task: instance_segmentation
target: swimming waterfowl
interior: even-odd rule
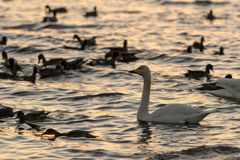
[[[7,62],[5,60],[6,65],[5,65],[7,69],[9,69],[12,75],[15,76],[16,76],[18,71],[19,71],[23,72],[21,66],[18,65],[15,59],[11,58],[9,58]]]
[[[56,136],[53,138],[61,137],[59,136],[74,137],[82,137],[91,138],[95,138],[97,137],[91,134],[90,133],[89,131],[77,130],[73,130],[69,132],[65,133],[61,133],[57,131],[54,129],[50,129],[52,128],[48,129],[42,134],[42,136],[47,135],[52,135]]]
[[[69,70],[78,69],[82,68],[82,65],[87,61],[83,61],[83,58],[77,58],[76,60],[69,62],[65,61],[67,60],[62,60],[61,65],[63,66],[63,70]]]
[[[115,63],[116,59],[119,55],[119,52],[117,51],[115,51],[112,56],[111,60],[103,59],[94,59],[89,63],[87,64],[93,66],[102,65],[106,65],[104,66],[110,65],[114,68],[116,68],[116,64]]]
[[[36,74],[38,73],[38,69],[37,66],[35,66],[33,67],[33,71],[32,75],[28,76],[21,76],[16,78],[16,80],[28,81],[34,83],[36,83]]]
[[[216,85],[217,85],[223,88],[223,89],[211,91],[206,92],[209,93],[219,97],[224,97],[229,98],[240,99],[240,79],[236,79],[222,78],[215,81]]]
[[[199,49],[201,50],[199,51],[203,51],[204,47],[203,42],[205,41],[203,36],[202,35],[200,42],[194,42],[192,46],[193,47]]]
[[[185,76],[186,77],[198,79],[204,77],[209,77],[210,75],[210,70],[214,71],[213,68],[214,67],[210,64],[209,63],[206,67],[206,71],[196,71],[188,70],[188,72],[184,74]]]
[[[7,38],[8,37],[4,36],[2,37],[2,41],[0,41],[0,45],[6,45],[7,43]]]
[[[15,117],[20,119],[20,123],[24,123],[26,121],[33,121],[45,119],[50,112],[45,112],[43,109],[42,111],[38,111],[32,112],[25,114],[23,113],[25,112],[19,111],[17,113],[17,117]]]
[[[43,66],[54,65],[61,64],[61,63],[63,59],[64,58],[54,58],[47,61],[44,55],[43,54],[39,54],[38,57],[38,62],[39,64],[42,59],[43,65]]]
[[[186,50],[183,50],[183,52],[190,53],[192,53],[192,46],[188,46]]]
[[[54,68],[49,68],[41,69],[40,68],[39,73],[41,76],[40,78],[44,78],[56,76],[61,75],[63,73],[64,73],[61,66],[60,65],[56,65],[56,67]]]
[[[215,52],[214,51],[214,55],[224,55],[224,48],[222,47],[220,47],[220,51],[218,52],[219,51]]]
[[[67,11],[68,10],[64,7],[61,7],[53,9],[51,9],[49,5],[46,5],[45,9],[46,9],[48,13],[52,12],[61,13],[66,13]]]
[[[97,12],[97,7],[95,5],[94,10],[93,12],[86,12],[84,16],[87,17],[91,17],[89,16],[93,17],[96,17],[98,15]]]
[[[7,67],[7,68],[12,66],[13,65],[17,65],[18,64],[16,59],[12,58],[8,58],[8,54],[4,51],[2,51],[2,58],[5,62],[4,61],[4,66]],[[11,62],[12,64],[9,63],[9,60],[13,62]]]
[[[96,45],[96,37],[91,37],[93,38],[85,39],[86,41],[86,45],[93,46],[91,45]],[[73,37],[73,39],[77,39],[81,46],[82,46],[83,40],[81,40],[81,38],[77,35],[75,34]]]
[[[57,22],[58,21],[56,17],[56,13],[57,12],[53,11],[53,16],[51,17],[48,16],[44,17],[43,21],[41,22]]]
[[[63,47],[66,49],[80,50],[85,50],[86,44],[87,44],[87,40],[83,40],[85,41],[81,41],[83,42],[79,44],[81,44],[81,48],[77,47],[65,46]]]
[[[211,20],[213,20],[217,18],[213,15],[213,11],[211,9],[210,12],[207,14],[206,19]]]
[[[201,90],[216,90],[225,89],[223,87],[219,86],[218,86],[216,82],[212,82],[210,83],[206,83],[202,84],[202,86],[196,89]],[[231,74],[227,74],[225,77],[225,78],[232,79],[232,75]]]
[[[195,107],[191,107],[190,105],[184,104],[168,104],[158,109],[152,113],[150,114],[148,109],[149,105],[150,94],[151,82],[151,75],[150,70],[147,66],[143,65],[132,71],[128,71],[131,73],[134,73],[142,76],[144,80],[143,90],[142,94],[141,103],[137,113],[137,120],[140,121],[152,122],[167,123],[191,123],[195,124],[200,122],[203,119],[209,114],[213,112],[211,111],[203,111],[199,108]]]

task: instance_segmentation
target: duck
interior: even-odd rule
[[[206,19],[211,20],[211,21],[217,18],[213,15],[213,11],[211,9],[210,12],[206,15]]]
[[[191,105],[183,104],[168,104],[158,109],[151,113],[149,113],[149,101],[150,97],[151,79],[151,73],[149,68],[145,65],[141,65],[136,69],[128,72],[131,73],[137,74],[143,77],[144,81],[143,89],[142,94],[141,103],[137,113],[137,120],[140,121],[150,122],[165,123],[174,123],[189,124],[187,123],[193,124],[197,124],[202,120],[208,115],[214,111],[204,111],[201,109],[197,107],[192,107]]]
[[[61,7],[53,9],[50,9],[52,8],[48,5],[46,5],[45,8],[47,11],[47,13],[53,12],[60,13],[66,13],[67,11],[68,10],[64,7]]]
[[[225,89],[222,87],[217,85],[217,83],[213,82],[209,83],[206,83],[202,84],[202,86],[196,89],[199,90],[216,90]],[[232,75],[231,74],[227,74],[225,77],[225,78],[232,79]]]
[[[202,35],[200,42],[194,42],[192,46],[193,47],[197,49],[200,49],[200,51],[203,51],[204,47],[203,43],[205,40],[203,36]]]
[[[2,41],[0,41],[0,45],[7,45],[7,38],[8,37],[4,36],[2,37]]]
[[[112,50],[114,51],[111,51],[111,54],[107,53],[106,55],[105,53],[105,59],[109,58],[109,56],[113,57],[112,56],[114,52],[119,52],[119,56],[117,56],[116,60],[120,62],[126,62],[124,63],[133,62],[140,59],[137,57],[136,58],[136,54],[139,52],[120,52],[116,50]]]
[[[54,65],[61,64],[61,63],[63,59],[64,58],[55,58],[48,60],[46,60],[45,56],[43,54],[39,54],[38,57],[38,65],[41,61],[42,59],[43,65],[43,66]]]
[[[10,70],[11,74],[14,76],[16,76],[18,71],[19,71],[23,72],[21,66],[17,64],[16,60],[12,58],[7,59],[4,64],[6,68]]]
[[[58,21],[56,15],[56,11],[53,11],[53,16],[51,17],[48,16],[44,17],[42,22],[57,22]]]
[[[54,68],[49,68],[41,69],[40,68],[39,73],[41,77],[40,76],[41,79],[44,78],[56,76],[60,75],[64,73],[61,66],[60,65],[56,65],[56,67]]]
[[[65,49],[80,50],[85,50],[86,44],[87,44],[87,40],[83,40],[81,44],[80,42],[81,46],[80,48],[78,47],[64,46]]]
[[[53,140],[54,139],[61,136],[72,137],[82,137],[91,138],[95,138],[97,137],[93,135],[89,132],[91,131],[77,130],[73,130],[66,133],[61,133],[55,130],[55,129],[50,128],[46,130],[42,135],[42,137],[46,135],[54,135],[54,136]]]
[[[46,116],[51,112],[45,112],[45,110],[41,110],[43,111],[36,111],[25,114],[24,113],[23,111],[17,111],[16,114],[17,112],[17,117],[15,117],[20,119],[20,121],[18,122],[23,123],[26,121],[31,121],[42,120],[48,117]]]
[[[33,67],[33,71],[32,75],[28,76],[22,76],[16,77],[16,80],[27,81],[31,82],[35,84],[36,82],[36,75],[38,72],[38,67],[36,66]]]
[[[110,65],[115,69],[116,68],[116,64],[115,63],[116,59],[119,55],[119,52],[117,51],[116,50],[113,54],[111,59],[110,60],[104,59],[94,59],[90,62],[87,64],[93,66],[102,65],[106,65],[104,66]]]
[[[207,93],[209,93],[215,96],[220,97],[230,98],[237,99],[239,100],[240,98],[240,79],[221,78],[217,80],[213,83],[216,83],[216,85],[221,87],[224,89],[215,90],[211,91],[207,91]]]
[[[9,60],[12,61],[13,65],[17,65],[18,63],[16,59],[12,58],[8,58],[8,56],[7,52],[3,50],[2,53],[2,58],[4,61],[4,66],[8,68],[9,67],[11,66],[9,62]]]
[[[187,49],[185,50],[183,50],[183,52],[188,53],[192,53],[192,46],[187,46]]]
[[[88,39],[84,39],[86,40],[86,45],[93,46],[91,45],[96,45],[96,37],[95,36],[93,37]],[[81,40],[81,39],[76,33],[73,37],[73,39],[77,39],[81,46],[82,46],[83,40]]]
[[[86,12],[84,16],[87,17],[91,17],[89,16],[93,17],[96,17],[98,15],[97,12],[97,7],[95,5],[94,10],[93,12]]]
[[[63,70],[71,70],[78,69],[82,68],[82,65],[87,62],[82,60],[84,59],[82,58],[77,58],[76,60],[69,62],[65,61],[67,60],[62,60],[61,65],[63,66]]]
[[[200,71],[196,70],[198,71],[188,70],[188,72],[184,74],[185,76],[186,77],[198,79],[204,77],[205,77],[209,78],[210,74],[210,70],[215,71],[213,69],[213,65],[211,64],[207,64],[206,69],[205,71]]]
[[[218,52],[219,51],[215,52],[214,51],[214,55],[224,55],[224,47],[220,47],[220,51]]]

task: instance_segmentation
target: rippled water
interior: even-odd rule
[[[111,46],[121,46],[124,39],[128,39],[129,47],[143,51],[137,55],[141,59],[135,62],[127,63],[118,62],[116,70],[109,67],[91,67],[86,65],[82,70],[69,71],[58,77],[42,79],[38,78],[36,84],[22,81],[1,80],[0,103],[14,108],[15,111],[22,110],[26,112],[44,109],[51,112],[48,119],[36,123],[43,128],[54,128],[62,132],[79,129],[92,131],[99,138],[95,139],[59,137],[54,141],[43,140],[38,135],[43,133],[32,130],[15,131],[18,124],[15,117],[1,119],[0,130],[0,153],[1,159],[99,159],[146,159],[158,154],[184,150],[189,148],[203,146],[218,146],[227,145],[233,147],[240,147],[239,133],[240,109],[238,100],[218,98],[195,89],[206,80],[189,80],[183,77],[187,69],[204,69],[206,64],[211,63],[214,67],[214,79],[230,74],[235,78],[240,78],[239,69],[239,52],[240,6],[237,0],[216,0],[211,3],[201,3],[189,0],[154,0],[138,1],[128,0],[108,1],[104,0],[98,1],[57,0],[57,1],[2,0],[0,4],[0,35],[9,37],[7,46],[0,48],[7,51],[10,57],[15,57],[23,67],[24,74],[31,74],[32,68],[37,62],[37,57],[41,52],[48,58],[62,57],[68,59],[83,57],[87,60],[98,57],[103,57],[107,51],[104,47]],[[143,64],[148,65],[152,72],[152,87],[150,109],[152,111],[167,103],[186,103],[206,109],[217,109],[217,112],[209,115],[198,125],[154,124],[137,123],[136,113],[139,106],[142,90],[142,78],[136,75],[127,74],[127,70],[131,70]],[[86,38],[96,36],[98,46],[90,47],[83,51],[63,49],[63,45],[78,46],[78,43],[72,40],[74,33]],[[69,11],[65,14],[58,14],[58,23],[40,23],[45,15],[44,8],[47,3],[53,7],[65,6]],[[195,49],[193,54],[183,54],[182,50],[195,41],[199,41],[201,36],[205,37],[206,50],[202,53]],[[94,6],[98,6],[99,14],[98,18],[87,18],[83,16],[86,11],[92,10]],[[212,8],[215,15],[219,18],[211,22],[203,18]],[[211,54],[223,45],[225,50],[225,56],[216,56]],[[239,149],[237,155],[229,149],[228,157],[239,156]],[[218,153],[215,158],[223,159]],[[202,157],[197,155],[194,159]]]

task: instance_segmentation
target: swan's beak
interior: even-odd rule
[[[135,73],[136,75],[136,70],[131,70],[133,71],[127,71],[130,73]]]

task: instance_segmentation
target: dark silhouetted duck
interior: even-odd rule
[[[69,62],[65,61],[67,60],[62,60],[61,65],[62,65],[64,70],[71,70],[78,69],[82,68],[82,65],[87,61],[83,61],[83,58],[79,58],[73,61]]]
[[[0,72],[0,79],[14,79],[15,77],[16,76],[5,72]]]
[[[139,58],[135,56],[137,53],[138,52],[120,52],[116,50],[115,51],[111,51],[111,55],[109,52],[105,55],[105,59],[109,58],[110,55],[112,57],[114,52],[119,52],[119,56],[117,56],[116,60],[122,62],[128,63],[129,62],[133,62],[139,59]]]
[[[7,69],[9,69],[12,75],[16,76],[18,71],[19,71],[23,72],[21,67],[18,65],[16,60],[12,58],[9,58],[7,62],[5,60],[5,65]]]
[[[210,64],[209,63],[206,67],[206,71],[196,71],[188,70],[188,72],[184,74],[185,76],[186,77],[198,79],[204,77],[209,77],[210,75],[210,70],[214,71],[213,68],[214,67]]]
[[[90,131],[77,130],[73,130],[69,132],[65,133],[61,133],[53,129],[47,129],[42,135],[42,136],[47,135],[52,135],[56,136],[52,139],[62,136],[71,137],[82,137],[91,138],[95,138],[97,137],[91,134],[90,135]]]
[[[17,117],[15,117],[20,119],[20,123],[24,123],[26,121],[33,121],[45,119],[50,112],[45,112],[43,109],[42,111],[38,111],[32,112],[25,114],[23,113],[25,112],[19,111],[17,113]]]
[[[89,16],[93,17],[96,17],[98,15],[97,12],[97,7],[95,5],[94,10],[93,12],[86,12],[84,16],[87,17],[91,17]]]
[[[217,18],[213,15],[213,11],[211,9],[210,12],[206,15],[206,19],[211,20],[213,20]]]
[[[216,82],[211,82],[213,83],[205,83],[201,85],[203,86],[196,89],[200,90],[216,90],[225,89],[223,87],[219,86],[218,86]],[[231,74],[227,74],[225,77],[225,78],[230,79],[232,79],[232,75]]]
[[[61,66],[60,65],[56,65],[56,67],[54,68],[50,68],[40,69],[39,72],[40,76],[41,74],[41,78],[44,78],[56,76],[60,75],[64,73]]]
[[[47,13],[53,12],[60,13],[66,13],[67,11],[68,10],[64,7],[61,7],[53,9],[50,9],[52,8],[48,5],[47,4],[45,8],[47,11]]]
[[[96,45],[96,37],[91,37],[93,38],[85,39],[86,41],[86,45],[93,46],[91,45]],[[83,40],[81,40],[81,38],[77,35],[75,34],[73,37],[73,39],[77,39],[81,46],[82,46]]]
[[[220,47],[220,51],[218,52],[219,51],[215,52],[214,51],[214,55],[224,55],[224,48],[222,47]]]
[[[20,76],[15,79],[17,80],[24,81],[28,81],[34,83],[36,83],[36,74],[38,73],[38,69],[37,66],[35,66],[33,67],[33,71],[32,75],[28,76]]]
[[[56,13],[57,12],[53,11],[53,16],[52,17],[48,16],[44,17],[43,21],[41,22],[57,22],[58,21],[56,17]]]
[[[193,47],[199,49],[201,50],[199,51],[203,51],[204,47],[203,42],[205,41],[203,36],[202,35],[200,42],[194,42],[192,46]]]
[[[16,65],[18,64],[16,59],[12,58],[8,58],[8,56],[6,52],[4,51],[2,51],[2,59],[5,61],[4,64],[5,67],[10,67],[11,66],[10,62],[9,64],[9,60],[13,61],[12,62],[13,64],[12,65]],[[12,59],[13,60],[11,60],[11,59]]]
[[[0,45],[6,45],[7,43],[7,38],[8,37],[4,36],[2,37],[2,41],[0,41]]]
[[[192,46],[188,46],[186,50],[183,50],[183,52],[188,53],[192,53]]]
[[[116,68],[116,64],[115,63],[117,57],[120,56],[118,51],[116,51],[112,54],[112,58],[110,60],[104,59],[94,59],[89,63],[87,64],[93,66],[102,65],[106,65],[104,66],[110,65],[114,68]]]
[[[79,47],[78,47],[64,46],[65,49],[69,49],[78,50],[85,50],[86,44],[87,44],[87,40],[85,40],[80,43],[81,45],[80,49]]]
[[[42,59],[43,65],[43,66],[54,65],[61,64],[61,60],[62,62],[63,58],[54,58],[47,61],[44,55],[43,54],[39,54],[38,57],[38,62],[39,64]]]

